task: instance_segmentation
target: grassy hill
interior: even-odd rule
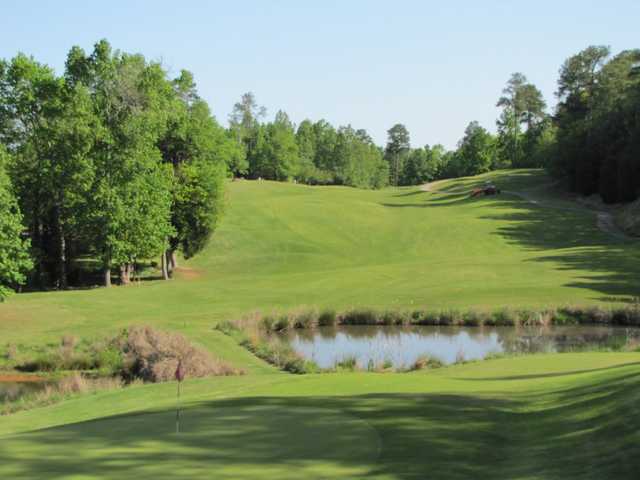
[[[545,188],[551,182],[540,170],[501,171],[477,177],[438,183],[432,193],[416,187],[370,191],[341,187],[313,187],[284,183],[239,181],[228,184],[229,209],[209,248],[185,265],[188,269],[171,282],[144,282],[141,286],[18,295],[0,307],[0,330],[4,341],[22,343],[57,341],[65,333],[88,336],[136,323],[147,323],[187,333],[230,359],[253,364],[253,360],[212,329],[216,321],[256,310],[266,311],[309,305],[339,309],[355,306],[380,308],[421,307],[431,309],[521,307],[621,302],[640,292],[640,251],[634,243],[627,243],[598,229],[595,212],[562,200]],[[467,191],[489,179],[509,192],[529,192],[545,201],[538,205],[513,194],[470,199]]]
[[[81,396],[53,405],[0,417],[0,478],[263,478],[486,479],[636,478],[640,467],[640,353],[592,353],[541,355],[487,361],[410,374],[343,373],[296,376],[276,371],[212,328],[220,320],[255,310],[267,311],[302,306],[453,309],[623,303],[638,294],[640,283],[639,246],[600,229],[594,212],[568,201],[554,191],[544,173],[534,170],[497,172],[478,177],[441,182],[428,192],[418,187],[369,191],[346,188],[243,181],[229,183],[229,209],[207,251],[182,265],[183,269],[172,282],[144,282],[140,286],[17,295],[0,307],[0,339],[26,345],[59,341],[60,335],[97,336],[131,324],[147,323],[184,333],[248,372],[246,376],[190,380],[184,386],[183,434],[174,434],[175,383],[151,384]],[[496,197],[469,198],[467,191],[489,179],[508,192]]]

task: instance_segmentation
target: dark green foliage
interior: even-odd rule
[[[93,257],[103,265],[105,283],[110,284],[110,268],[120,268],[122,282],[127,284],[134,265],[181,247],[187,257],[199,251],[209,238],[221,214],[223,183],[227,168],[241,169],[243,152],[211,115],[207,104],[198,97],[192,75],[184,70],[177,79],[171,79],[159,63],[147,61],[143,56],[113,51],[107,40],[100,40],[89,55],[76,46],[68,54],[64,75],[59,77],[49,68],[22,54],[0,66],[0,141],[10,146],[12,157],[9,170],[31,243],[36,266],[32,279],[35,286],[66,288],[79,258]]]
[[[640,187],[640,168],[637,161],[640,150],[640,77],[634,68],[640,61],[640,50],[624,51],[607,61],[610,52],[607,47],[592,46],[569,58],[562,67],[558,84],[559,103],[555,120],[557,128],[557,143],[554,160],[548,167],[551,173],[559,177],[566,177],[571,190],[586,195],[598,193],[606,203],[631,201],[637,198]]]
[[[8,157],[2,145],[0,145],[0,302],[2,302],[13,289],[24,283],[26,279],[25,274],[31,267],[32,263],[28,253],[29,241],[22,236],[23,229],[22,216],[8,176],[5,171],[5,167]]]
[[[396,124],[388,130],[388,141],[385,150],[385,158],[389,164],[390,184],[398,186],[401,182],[402,174],[405,168],[405,163],[409,156],[411,150],[410,145],[410,136],[406,127],[402,124]]]
[[[448,173],[452,176],[468,176],[483,173],[490,171],[495,160],[496,152],[496,143],[494,138],[489,132],[474,121],[467,126],[464,137],[460,141],[451,163],[448,167]]]
[[[350,126],[335,128],[323,120],[313,123],[309,120],[303,120],[296,129],[284,111],[278,111],[273,122],[262,123],[266,110],[258,105],[252,92],[243,95],[241,101],[236,104],[230,118],[230,130],[237,143],[246,154],[247,164],[246,168],[232,168],[235,174],[248,176],[249,178],[285,181],[293,180],[312,185],[338,184],[366,188],[379,188],[385,186],[388,180],[388,168],[380,150],[364,130],[355,130]]]

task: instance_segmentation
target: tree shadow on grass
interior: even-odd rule
[[[495,214],[483,216],[483,219],[502,222],[495,233],[512,243],[533,252],[542,253],[529,261],[555,264],[558,270],[575,272],[574,281],[568,282],[565,286],[590,290],[602,295],[596,299],[604,301],[613,298],[636,296],[640,293],[640,252],[637,242],[624,240],[600,230],[597,225],[595,214],[589,211],[553,209],[535,205],[520,200],[495,202]]]
[[[640,424],[640,371],[630,366],[597,381],[548,392],[485,396],[469,394],[373,394],[348,397],[256,397],[217,400],[188,407],[183,414],[184,431],[179,435],[173,434],[173,411],[121,416],[7,437],[0,442],[0,471],[12,471],[12,478],[66,478],[75,474],[98,478],[334,478],[437,479],[592,478],[635,479],[640,468],[639,428]],[[415,382],[428,381],[428,375],[415,374]]]
[[[472,205],[483,201],[490,202],[493,213],[479,218],[500,223],[494,233],[520,248],[533,252],[539,252],[538,256],[528,261],[555,264],[558,270],[575,272],[574,280],[564,286],[589,290],[599,295],[594,300],[607,301],[630,301],[631,297],[640,295],[640,243],[634,240],[626,240],[598,229],[595,212],[577,207],[569,209],[562,207],[537,205],[507,193],[498,196],[471,198],[467,195],[446,195],[435,199],[432,195],[422,203],[382,203],[384,207],[399,208],[440,208],[460,205],[466,203]]]

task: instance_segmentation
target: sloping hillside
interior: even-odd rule
[[[144,282],[141,286],[18,295],[0,307],[0,330],[5,341],[34,343],[56,340],[65,332],[86,337],[135,323],[148,323],[185,332],[228,358],[251,363],[251,359],[210,329],[216,321],[256,310],[266,311],[303,305],[327,306],[338,309],[359,306],[383,308],[420,307],[435,309],[482,307],[486,308],[620,302],[640,292],[640,252],[635,243],[622,241],[598,229],[595,213],[579,206],[568,208],[544,188],[550,181],[540,170],[500,171],[482,176],[444,182],[428,193],[417,187],[371,191],[342,187],[311,187],[302,185],[251,181],[231,182],[228,187],[228,211],[207,250],[182,266],[187,267],[171,282]],[[491,197],[468,198],[470,189],[490,179],[509,193]],[[515,193],[533,190],[548,200],[538,205]]]

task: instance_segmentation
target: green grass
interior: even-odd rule
[[[410,374],[348,373],[299,376],[274,374],[189,381],[184,385],[182,434],[175,435],[175,384],[156,384],[86,396],[52,406],[4,417],[0,422],[0,478],[141,478],[293,479],[302,478],[447,479],[636,478],[640,463],[637,446],[640,439],[640,353],[594,353],[545,355],[493,360]]]
[[[248,371],[247,376],[189,380],[184,387],[184,434],[174,434],[175,383],[148,385],[86,395],[49,406],[0,417],[0,478],[286,478],[465,479],[636,478],[640,467],[640,353],[584,353],[507,358],[407,374],[349,373],[298,376],[278,372],[214,328],[217,322],[255,311],[285,310],[305,305],[342,311],[351,308],[396,309],[532,308],[567,305],[622,305],[640,292],[640,253],[637,245],[598,231],[594,213],[570,203],[547,186],[550,181],[541,171],[503,172],[439,183],[434,193],[408,188],[368,191],[346,188],[241,181],[228,184],[229,209],[207,250],[185,264],[194,271],[167,282],[143,282],[142,286],[18,295],[0,306],[0,341],[29,346],[58,341],[64,333],[86,338],[105,335],[125,326],[144,323],[184,333],[219,356]],[[489,179],[508,191],[530,191],[547,204],[537,206],[514,195],[468,199],[467,190]]]
[[[510,195],[470,199],[466,194],[444,195],[409,188],[368,191],[342,187],[311,187],[283,183],[242,181],[229,183],[227,214],[207,250],[186,264],[200,274],[197,279],[147,282],[138,287],[23,294],[0,306],[0,327],[3,341],[34,344],[58,340],[65,332],[86,337],[139,322],[184,332],[222,356],[260,371],[261,366],[212,327],[219,320],[232,318],[254,310],[268,311],[307,305],[343,310],[351,307],[448,309],[557,306],[567,304],[606,304],[629,299],[640,291],[640,252],[636,244],[621,242],[597,229],[594,213],[585,209],[565,210],[537,206]],[[489,178],[507,190],[522,190],[547,185],[550,180],[538,170],[498,172],[479,177],[445,182],[437,187],[447,191],[465,191]]]

